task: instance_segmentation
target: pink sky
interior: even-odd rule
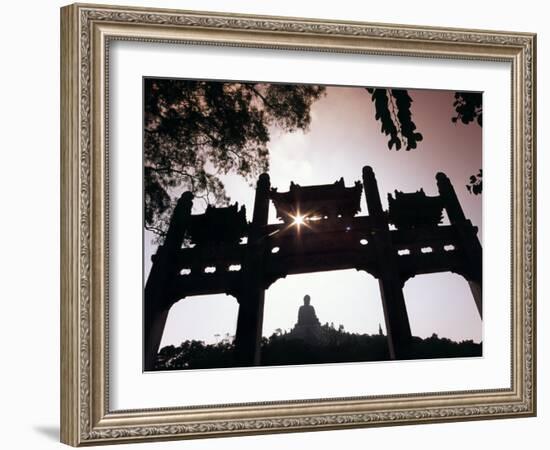
[[[387,150],[387,137],[380,132],[380,123],[375,120],[374,106],[366,89],[353,87],[328,87],[326,96],[313,105],[311,127],[307,132],[284,133],[273,129],[270,145],[270,182],[282,192],[287,190],[291,181],[304,185],[332,183],[343,176],[348,187],[361,178],[361,168],[367,164],[374,168],[384,208],[387,207],[387,193],[396,189],[409,192],[423,188],[427,195],[437,195],[435,173],[445,171],[453,184],[466,215],[480,230],[478,234],[481,241],[482,197],[469,194],[465,187],[468,178],[482,167],[482,129],[475,123],[467,125],[452,123],[454,91],[411,90],[413,120],[424,137],[416,150]],[[350,270],[290,276],[273,284],[266,294],[263,335],[268,337],[278,328],[290,330],[296,321],[298,308],[305,294],[309,294],[321,323],[343,324],[346,330],[359,333],[377,333],[379,324],[385,329],[379,290],[377,280],[364,272]],[[456,274],[419,275],[405,283],[404,293],[413,335],[426,337],[434,333],[456,340],[472,339],[478,343],[482,338],[482,324],[466,281]],[[234,335],[239,304],[233,297],[221,295],[186,298],[175,304],[169,314],[161,345],[178,344],[187,338],[214,342],[227,333]],[[250,220],[255,191],[238,176],[228,176],[224,180],[230,199],[246,205]],[[150,270],[150,256],[155,250],[148,232],[144,236],[145,256],[145,278]],[[194,213],[201,213],[204,206],[197,200]],[[361,216],[368,213],[363,195]],[[273,207],[270,213],[270,222],[276,221]]]

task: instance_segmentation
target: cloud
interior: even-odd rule
[[[310,141],[302,131],[280,135],[273,137],[270,146],[270,174],[272,185],[284,189],[293,181],[308,185],[313,176],[313,168],[310,160],[311,154]]]

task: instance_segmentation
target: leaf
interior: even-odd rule
[[[455,93],[455,101],[453,102],[453,106],[456,112],[456,116],[451,118],[451,122],[456,123],[459,118],[463,124],[468,124],[473,121],[476,120],[479,126],[482,126],[482,94],[478,92],[459,92],[461,91]]]

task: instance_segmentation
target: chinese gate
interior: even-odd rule
[[[257,182],[252,222],[247,224],[244,207],[208,208],[203,215],[191,215],[193,196],[188,191],[182,195],[174,210],[164,244],[158,248],[145,288],[144,303],[144,370],[153,370],[168,313],[174,302],[189,296],[225,293],[236,297],[239,307],[235,343],[237,365],[247,366],[260,364],[260,343],[262,331],[265,292],[273,282],[288,275],[355,268],[372,274],[379,282],[387,333],[390,357],[394,359],[406,359],[409,354],[412,337],[403,294],[404,283],[414,275],[450,271],[463,276],[468,282],[480,316],[482,312],[482,249],[477,236],[477,229],[465,216],[450,180],[443,172],[436,175],[439,196],[427,197],[422,190],[412,193],[395,192],[395,196],[388,195],[388,211],[383,210],[374,171],[367,166],[363,168],[363,183],[358,182],[352,187],[345,187],[343,179],[328,185],[302,187],[292,182],[288,192],[280,193],[270,186],[269,176],[262,173]],[[268,212],[271,201],[283,223],[268,224]],[[359,216],[362,190],[366,199],[368,215]],[[449,225],[441,225],[443,208],[447,213]],[[194,246],[182,248],[184,241]]]

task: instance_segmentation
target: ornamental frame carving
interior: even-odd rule
[[[343,428],[530,416],[536,415],[536,246],[536,194],[535,139],[536,35],[528,33],[457,29],[228,14],[76,4],[61,8],[61,418],[61,441],[74,446],[156,440],[321,430]],[[512,268],[512,334],[511,385],[510,389],[286,401],[149,410],[110,411],[108,392],[108,270],[107,265],[108,187],[107,161],[108,112],[107,108],[109,44],[113,40],[193,44],[369,54],[509,62],[512,67],[512,149]]]

